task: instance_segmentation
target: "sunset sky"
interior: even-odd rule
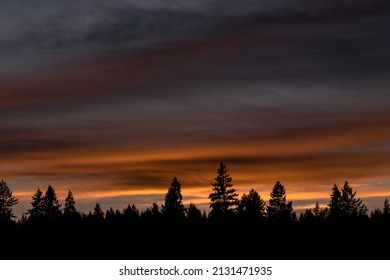
[[[5,180],[20,202],[13,210],[19,218],[30,206],[31,197],[39,186],[43,191],[52,184],[62,204],[69,188],[74,193],[77,209],[88,213],[98,201],[104,210],[111,206],[120,210],[133,203],[142,211],[156,201],[160,205],[174,176],[182,183],[183,203],[193,203],[208,212],[208,195],[220,161],[226,164],[235,189],[242,195],[254,187],[266,202],[277,179],[286,187],[287,196],[297,211],[313,206],[317,200],[324,207],[328,202],[333,183],[342,186],[346,179],[370,209],[382,208],[384,199],[390,196],[390,5],[381,0],[239,0],[142,0],[93,0],[77,1],[43,0],[3,0],[0,4],[0,177]]]

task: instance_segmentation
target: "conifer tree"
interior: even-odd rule
[[[315,219],[314,213],[313,213],[312,209],[305,209],[305,211],[304,212],[300,214],[299,219],[299,221],[310,222],[312,223]]]
[[[32,195],[32,200],[30,203],[32,208],[27,211],[29,212],[27,212],[29,216],[28,219],[31,220],[36,220],[41,218],[45,215],[44,196],[42,191],[41,191],[39,187],[33,196]]]
[[[368,210],[366,206],[360,198],[356,198],[356,194],[349,185],[347,181],[345,181],[344,185],[341,191],[341,198],[340,203],[341,215],[345,217],[359,217],[366,216]]]
[[[0,221],[11,221],[16,216],[13,214],[13,210],[12,207],[18,203],[18,199],[17,198],[13,196],[12,192],[4,180],[1,180],[0,183]]]
[[[334,184],[330,197],[331,200],[330,201],[328,205],[329,207],[329,218],[332,219],[336,219],[340,217],[341,215],[341,192],[336,184]]]
[[[179,181],[178,181],[176,177],[175,176],[170,186],[166,195],[165,196],[165,201],[163,206],[162,204],[162,212],[166,217],[173,218],[184,218],[185,216],[185,208],[182,202],[181,185]]]
[[[64,214],[65,217],[72,217],[77,216],[77,211],[75,207],[75,202],[73,194],[71,190],[69,190],[66,198],[65,199]]]
[[[265,216],[265,210],[266,206],[264,201],[260,196],[257,191],[256,191],[252,188],[249,193],[250,194],[243,194],[241,198],[239,203],[238,210],[239,214],[242,215],[246,217],[257,218],[261,218]]]
[[[150,208],[149,206],[146,210],[142,212],[140,216],[144,221],[149,222],[147,221],[159,222],[162,215],[162,214],[159,207],[157,203],[154,202]]]
[[[100,221],[104,220],[104,213],[99,203],[96,203],[94,209],[93,214],[92,212],[92,216],[95,220],[100,222]]]
[[[278,180],[270,194],[270,198],[269,203],[267,207],[267,214],[269,219],[273,221],[292,221],[293,215],[292,201],[286,202],[286,193],[285,188]]]
[[[301,213],[300,218],[300,220],[310,222],[317,222],[325,220],[328,214],[328,208],[322,209],[319,204],[320,203],[316,202],[314,208],[310,209],[306,209],[304,213]]]
[[[49,185],[45,193],[44,200],[43,198],[43,203],[44,215],[50,219],[57,218],[62,215],[60,209],[61,205],[58,200],[56,195],[55,190],[51,185]]]
[[[106,212],[105,217],[106,221],[114,221],[116,218],[115,210],[111,207],[110,208],[106,210]]]
[[[157,203],[154,202],[152,205],[152,207],[150,209],[153,216],[158,217],[161,215],[161,212],[159,207]]]
[[[327,207],[324,209],[321,208],[318,202],[316,202],[314,208],[313,207],[313,212],[314,218],[321,220],[324,220],[327,216],[328,212],[328,208]]]
[[[318,201],[317,203],[316,201],[315,206],[313,209],[313,214],[316,218],[317,217],[321,214],[320,213],[321,210]]]
[[[389,200],[387,198],[384,200],[384,204],[382,212],[385,217],[390,217],[390,207]]]
[[[210,201],[211,199],[210,206],[211,210],[209,215],[213,217],[220,216],[224,216],[228,214],[232,213],[237,209],[235,209],[239,202],[238,198],[238,194],[234,188],[233,189],[232,179],[227,172],[226,165],[222,162],[220,162],[220,165],[217,171],[217,176],[214,183],[210,183],[213,187],[212,192],[209,196]]]
[[[140,217],[140,213],[139,211],[133,203],[131,207],[128,203],[128,206],[123,210],[123,214],[126,219],[132,221],[136,220]]]
[[[376,208],[372,210],[371,209],[370,215],[370,219],[373,220],[381,220],[384,216],[384,215],[381,209],[377,208]]]
[[[201,211],[197,208],[195,204],[191,203],[190,203],[188,208],[187,211],[187,218],[190,223],[196,223],[201,221],[202,219],[202,215]]]

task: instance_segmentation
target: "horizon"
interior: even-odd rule
[[[93,211],[94,207],[98,202],[104,213],[112,207],[114,211],[118,210],[122,212],[128,205],[135,205],[140,213],[151,207],[154,202],[161,208],[164,203],[165,192],[149,195],[136,194],[132,195],[119,195],[117,200],[109,196],[80,198],[73,192],[71,188],[62,191],[59,196],[55,186],[52,186],[56,192],[62,210],[68,190],[72,191],[76,204],[76,210],[82,213],[87,214]],[[329,189],[328,195],[324,197],[311,197],[304,199],[291,199],[287,187],[281,182],[286,187],[286,197],[287,201],[292,201],[293,211],[296,213],[297,217],[307,209],[314,209],[315,203],[319,203],[321,209],[327,208],[330,201],[331,187]],[[389,196],[373,196],[361,197],[356,189],[359,185],[348,182],[356,194],[357,198],[361,199],[368,209],[368,216],[374,210],[378,209],[382,210],[385,199],[389,199]],[[200,196],[195,199],[186,197],[187,190],[182,185],[183,205],[187,208],[191,202],[202,212],[209,213],[209,209],[210,201],[207,194],[202,197]],[[17,194],[12,194],[19,199],[19,203],[13,207],[13,211],[16,216],[16,220],[20,219],[22,214],[26,214],[27,210],[31,208],[31,199],[36,190],[30,196],[30,200],[20,200]],[[267,195],[255,188],[252,188],[257,191],[267,206],[270,198],[269,195],[273,187],[272,185]],[[244,193],[248,194],[250,189],[244,192],[237,192],[240,198]],[[48,187],[40,187],[40,189],[44,194]],[[340,189],[343,184],[337,184]],[[233,189],[237,189],[233,183]],[[138,205],[133,201],[139,201]],[[210,184],[210,193],[212,192]],[[25,194],[23,198],[28,197]]]

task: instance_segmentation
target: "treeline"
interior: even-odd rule
[[[331,190],[329,203],[322,209],[318,203],[311,209],[307,209],[297,217],[292,201],[287,201],[285,188],[278,180],[272,189],[268,203],[263,200],[256,190],[252,189],[240,197],[234,188],[225,164],[221,161],[209,195],[210,203],[210,213],[202,212],[193,202],[187,207],[183,206],[180,182],[175,177],[169,187],[162,205],[154,203],[144,211],[139,211],[133,203],[121,210],[110,207],[104,212],[98,202],[90,213],[84,213],[76,209],[76,201],[70,189],[63,205],[58,200],[54,188],[49,185],[44,193],[39,187],[32,197],[31,207],[16,221],[12,208],[19,202],[4,180],[0,181],[0,236],[5,242],[8,254],[3,258],[24,259],[175,259],[179,258],[234,259],[319,259],[326,258],[347,259],[366,258],[361,253],[363,249],[371,254],[368,258],[378,258],[379,254],[375,246],[390,248],[388,237],[390,232],[390,208],[388,199],[385,199],[382,209],[376,209],[370,212],[346,181],[341,189],[335,184]],[[329,248],[334,248],[331,256]]]

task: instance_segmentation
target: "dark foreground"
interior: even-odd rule
[[[2,240],[2,259],[57,259],[62,260],[103,259],[115,260],[122,259],[244,259],[286,259],[299,260],[314,259],[318,260],[329,259],[387,259],[389,256],[384,253],[390,250],[390,222],[370,219],[355,221],[299,221],[282,224],[265,221],[258,222],[237,220],[215,221],[200,220],[194,221],[171,221],[157,220],[141,221],[105,220],[100,221],[75,219],[72,220],[44,221],[33,223],[2,225],[0,236]]]

